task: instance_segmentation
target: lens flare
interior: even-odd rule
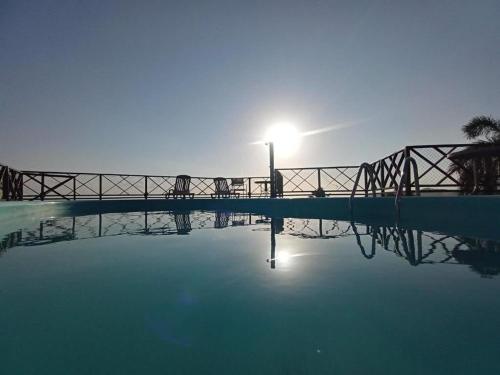
[[[268,142],[273,142],[275,149],[276,153],[283,157],[289,157],[293,155],[299,149],[301,141],[301,134],[293,124],[286,122],[281,122],[275,124],[268,129],[265,136],[265,140]]]

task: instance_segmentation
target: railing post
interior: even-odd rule
[[[317,190],[319,191],[321,188],[321,168],[317,168],[317,182],[318,186]]]
[[[76,176],[74,176],[73,179],[73,200],[76,200]]]
[[[1,179],[2,177],[2,199],[5,200],[9,200],[9,191],[8,176],[9,168],[6,166],[2,168]]]
[[[41,174],[41,187],[40,198],[43,202],[45,198],[45,174],[43,171]]]
[[[251,198],[252,194],[251,182],[252,178],[250,176],[248,179],[248,198]]]
[[[404,169],[406,169],[402,172],[406,174],[405,182],[404,180],[406,194],[407,196],[411,196],[412,195],[411,186],[411,178],[410,167],[411,169],[410,163],[405,163]],[[405,146],[404,152],[404,156],[405,160],[411,156],[411,150],[409,146]]]
[[[369,182],[368,176],[368,172],[366,168],[364,170],[364,189],[365,197],[368,197],[369,185],[368,185],[370,181]]]
[[[19,173],[18,181],[17,194],[17,199],[19,200],[23,200],[23,195],[24,181],[24,177],[23,173]]]
[[[144,176],[144,197],[147,201],[148,197],[148,177],[146,176]]]
[[[103,195],[102,192],[102,174],[99,174],[99,200],[102,200]]]
[[[379,163],[380,179],[381,196],[385,196],[385,162],[382,158]]]

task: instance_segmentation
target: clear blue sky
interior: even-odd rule
[[[265,146],[249,144],[261,138],[267,126],[276,119],[288,119],[305,131],[342,123],[353,124],[349,128],[305,138],[299,154],[289,159],[277,159],[277,167],[353,164],[373,160],[409,144],[463,142],[459,127],[476,114],[500,115],[500,0],[340,1],[255,1],[138,1],[86,1],[0,0],[0,162],[24,169],[31,169],[202,175],[255,175],[267,173]]]

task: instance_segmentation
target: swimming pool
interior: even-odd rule
[[[416,219],[396,223],[391,215],[348,216],[347,212],[327,215],[317,207],[315,213],[289,205],[266,211],[264,206],[254,210],[202,209],[191,207],[139,210],[133,203],[121,210],[109,203],[103,210],[85,204],[56,209],[49,205],[32,207],[41,214],[35,217],[32,212],[2,225],[0,248],[0,363],[5,374],[352,374],[360,373],[453,374],[500,373],[497,357],[500,340],[497,329],[500,325],[500,234],[490,216],[484,226],[478,221],[453,220],[461,213],[446,213],[450,220],[442,220],[443,213],[434,212],[435,222],[416,214]]]

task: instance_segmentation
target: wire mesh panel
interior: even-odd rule
[[[76,174],[60,173],[30,172],[24,172],[24,179],[23,183],[24,191],[23,195],[27,199],[35,200],[54,199],[62,199],[67,200],[74,199],[75,195],[75,178]]]
[[[359,167],[357,166],[347,166],[343,167],[320,168],[320,180],[321,188],[329,195],[347,195],[352,192]],[[366,176],[362,175],[359,184],[359,191],[364,192],[366,184],[365,177]]]
[[[318,169],[314,168],[298,168],[294,169],[277,169],[282,174],[283,178],[283,195],[297,195],[310,194],[318,189]]]
[[[153,198],[156,197],[164,197],[169,191],[173,189],[175,182],[175,177],[171,176],[147,176],[147,185],[148,191],[147,189],[148,196]]]
[[[191,179],[190,192],[195,194],[195,196],[206,197],[210,197],[210,195],[215,193],[215,187],[214,183],[213,178],[198,177],[192,177]]]
[[[420,187],[429,190],[436,190],[455,191],[459,190],[461,184],[457,172],[452,170],[453,165],[454,166],[465,171],[464,165],[459,161],[453,160],[449,157],[452,153],[463,150],[471,146],[466,144],[460,145],[443,145],[421,146],[409,146],[409,154],[416,160],[418,167],[418,175]],[[413,179],[411,184],[414,184]]]

